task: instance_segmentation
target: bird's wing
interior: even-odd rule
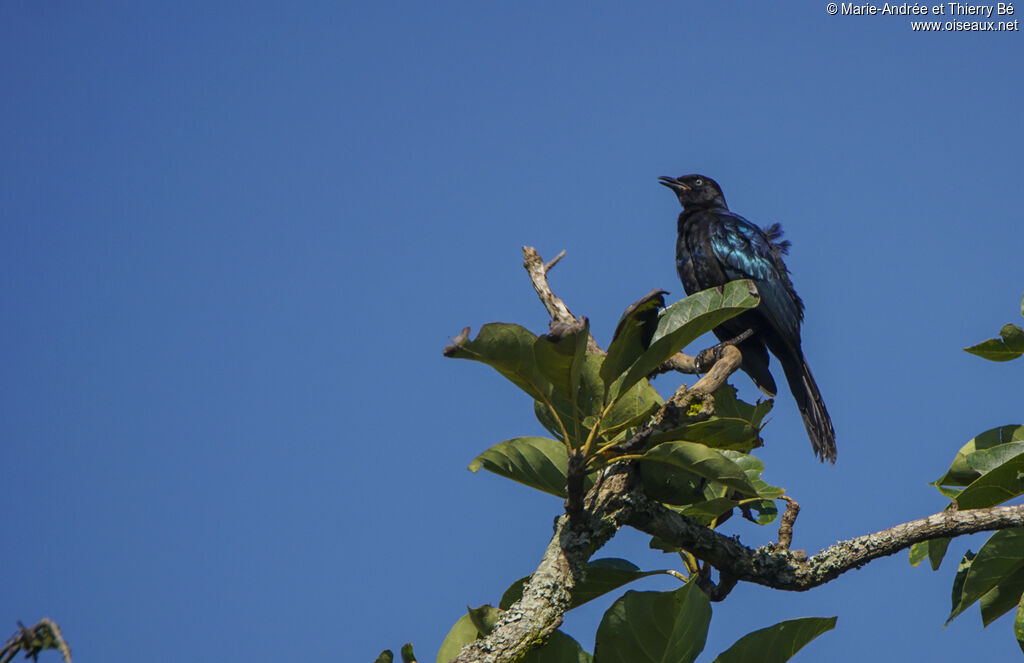
[[[794,289],[788,275],[788,270],[782,260],[783,246],[776,243],[757,226],[737,214],[719,211],[710,239],[712,248],[728,279],[753,279],[762,298],[762,304],[758,310],[776,330],[791,343],[799,344],[801,322],[803,317],[803,304]],[[774,239],[778,238],[782,231],[773,228]]]

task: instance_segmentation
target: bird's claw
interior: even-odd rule
[[[695,360],[695,367],[699,373],[707,373],[714,364],[720,359],[723,346],[721,344],[702,350],[697,356]]]

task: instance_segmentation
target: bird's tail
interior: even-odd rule
[[[781,362],[791,391],[798,406],[815,453],[823,462],[827,460],[834,464],[837,456],[837,450],[835,442],[835,434],[831,420],[815,380],[801,351],[796,349],[793,356]]]

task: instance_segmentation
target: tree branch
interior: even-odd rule
[[[621,461],[602,470],[595,486],[555,521],[555,531],[537,569],[524,586],[522,598],[501,614],[490,634],[465,646],[454,663],[497,663],[517,660],[556,630],[571,603],[572,592],[583,576],[585,562],[625,524],[682,548],[706,564],[697,580],[713,601],[722,600],[740,580],[782,590],[803,591],[831,581],[843,573],[926,540],[1024,526],[1024,505],[960,511],[946,511],[836,544],[809,558],[801,551],[788,550],[799,505],[790,500],[780,526],[780,542],[753,549],[742,544],[737,537],[728,537],[672,510],[646,496],[635,481],[635,464]],[[661,427],[679,425],[676,421],[695,399],[701,399],[702,416],[714,406],[710,397],[740,365],[742,355],[731,343],[716,348],[715,365],[691,388],[682,385],[646,428],[617,449],[641,450],[650,434]],[[556,325],[580,324],[561,299],[550,290],[545,276],[561,255],[546,266],[534,248],[524,247],[524,265],[542,302]],[[696,366],[696,360],[680,353],[679,367],[665,370],[683,370]],[[718,585],[711,581],[709,564],[720,572]],[[587,352],[601,352],[591,337]]]
[[[680,352],[672,356],[653,371],[651,377],[674,371],[686,374],[696,374],[700,372],[697,366],[696,357]]]
[[[1024,505],[964,511],[946,511],[836,544],[811,557],[771,544],[752,550],[736,538],[721,534],[646,497],[632,479],[633,471],[631,463],[619,463],[605,470],[602,480],[587,494],[585,509],[574,518],[562,514],[556,522],[555,532],[535,573],[524,587],[523,597],[502,614],[491,634],[464,647],[455,663],[514,661],[557,629],[570,603],[573,590],[582,577],[584,563],[625,524],[687,550],[720,571],[720,580],[717,586],[707,578],[702,583],[712,600],[722,600],[739,580],[782,590],[804,591],[826,583],[877,558],[891,555],[919,542],[933,539],[1024,526]]]
[[[575,317],[565,304],[563,300],[553,293],[547,282],[547,273],[565,254],[564,250],[549,263],[545,263],[534,247],[526,246],[522,247],[524,257],[524,267],[527,271],[534,288],[552,320],[552,325],[563,325],[567,326],[578,325],[582,320]],[[592,334],[588,337],[587,352],[593,354],[604,354],[604,350],[600,349]]]
[[[791,544],[793,535],[793,527],[800,510],[800,504],[789,496],[783,496],[779,499],[783,499],[787,504],[785,512],[780,520],[779,535],[779,541],[778,545],[783,549],[788,550]]]
[[[19,631],[12,636],[0,651],[0,663],[8,663],[18,652],[25,652],[25,658],[31,658],[35,660],[42,651],[50,649],[56,649],[60,651],[66,663],[72,663],[70,648],[64,639],[58,625],[52,620],[48,618],[43,618],[34,626],[26,628],[19,621]]]
[[[567,514],[558,517],[553,535],[539,565],[524,587],[522,598],[502,613],[490,634],[465,646],[452,663],[495,663],[516,660],[556,630],[569,606],[573,589],[583,576],[583,567],[593,554],[610,539],[623,524],[631,509],[626,499],[630,494],[631,472],[626,463],[607,469],[598,483],[587,495],[587,508],[571,517]]]
[[[720,357],[712,366],[710,370],[690,388],[690,392],[698,392],[709,395],[725,384],[729,376],[739,368],[742,361],[742,356],[739,350],[733,345],[726,345],[721,348]]]
[[[1024,526],[1024,505],[994,507],[987,509],[942,512],[874,533],[840,542],[809,558],[798,552],[792,552],[777,544],[771,544],[755,549],[748,548],[737,540],[706,528],[636,492],[629,499],[637,507],[627,521],[630,526],[686,549],[695,556],[712,565],[729,577],[782,590],[804,591],[826,583],[851,569],[858,568],[873,560],[896,553],[922,541],[988,531]]]
[[[654,433],[679,427],[687,416],[692,422],[712,415],[714,406],[711,394],[725,384],[729,376],[739,368],[742,361],[741,353],[732,345],[722,347],[720,359],[714,364],[709,372],[692,386],[681,385],[674,394],[652,418],[650,425],[644,427],[630,438],[617,446],[613,451],[622,454],[637,453],[644,449],[649,438]],[[700,414],[695,416],[686,414],[694,401],[701,401]]]
[[[561,299],[551,291],[546,278],[548,270],[564,255],[564,251],[547,266],[534,247],[524,246],[522,249],[524,257],[524,267],[527,271],[534,288],[553,321],[565,324],[577,324],[578,321]]]

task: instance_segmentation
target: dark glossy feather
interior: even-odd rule
[[[768,350],[779,359],[816,454],[823,460],[836,461],[835,435],[831,421],[801,348],[800,328],[803,319],[804,305],[794,288],[782,258],[789,250],[790,242],[782,240],[781,226],[776,223],[763,230],[743,217],[728,210],[718,185],[704,176],[691,175],[678,178],[662,178],[662,183],[674,189],[685,209],[678,217],[676,256],[677,270],[686,292],[692,293],[739,279],[753,279],[761,297],[760,306],[720,325],[713,331],[722,341],[734,338],[750,328],[754,335],[737,345],[743,356],[742,368],[762,391],[772,397],[778,389],[769,370]]]

